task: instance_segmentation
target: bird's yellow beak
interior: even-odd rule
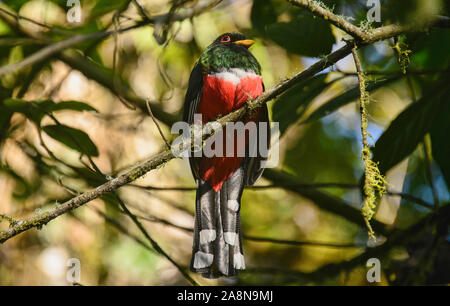
[[[254,44],[255,42],[252,40],[247,39],[245,40],[239,40],[234,42],[235,44],[239,44],[245,46],[247,48],[248,48]]]

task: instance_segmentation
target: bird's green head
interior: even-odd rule
[[[205,72],[213,72],[231,68],[240,68],[246,70],[251,70],[260,75],[261,68],[255,57],[249,52],[248,48],[255,43],[254,41],[247,39],[242,33],[226,33],[219,36],[212,44],[207,47],[201,55],[199,60]]]

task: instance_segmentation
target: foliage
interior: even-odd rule
[[[367,110],[367,146],[361,142],[359,106],[360,87],[353,65],[344,60],[284,92],[269,104],[271,120],[280,124],[280,163],[258,184],[276,187],[248,189],[244,192],[242,214],[245,254],[251,268],[239,275],[236,284],[366,284],[364,256],[374,252],[387,263],[383,267],[383,284],[444,284],[450,281],[448,266],[448,234],[437,220],[447,220],[450,182],[450,143],[447,136],[450,129],[449,29],[433,28],[400,35],[395,42],[385,41],[362,47],[359,54],[366,80]],[[21,69],[0,75],[0,228],[6,230],[11,222],[32,216],[113,179],[125,170],[159,152],[165,146],[153,120],[147,114],[147,102],[166,136],[172,123],[179,118],[190,72],[201,51],[222,32],[236,31],[245,33],[256,41],[251,51],[261,64],[266,90],[304,69],[342,44],[343,34],[327,21],[284,0],[254,0],[250,5],[225,5],[198,11],[194,16],[182,16],[192,11],[184,1],[138,1],[154,20],[144,21],[133,1],[82,0],[83,21],[78,24],[68,24],[66,1],[40,1],[12,0],[0,7],[0,68],[28,59],[45,48],[74,37],[114,30],[113,16],[118,16],[119,34],[87,39]],[[38,231],[29,231],[7,242],[0,252],[0,284],[65,284],[64,276],[49,273],[43,268],[49,258],[79,257],[85,267],[81,282],[88,284],[186,284],[186,277],[174,272],[170,257],[183,268],[189,262],[195,193],[185,186],[194,186],[188,165],[178,159],[132,183],[56,219]],[[416,0],[405,6],[404,1],[388,0],[382,6],[382,25],[412,21],[423,12],[427,18],[435,14],[448,15],[448,5],[438,0]],[[388,183],[388,195],[371,194],[379,203],[377,212],[372,205],[365,217],[372,219],[380,248],[355,248],[368,239],[360,212],[364,197],[363,181],[369,180],[378,187],[380,180],[365,176],[376,165]],[[365,20],[367,8],[358,1],[322,1],[331,11],[358,25]],[[24,20],[15,20],[2,9],[38,21],[40,25]],[[154,32],[168,28],[167,38],[155,39]],[[361,161],[361,152],[367,156],[370,146],[374,161]],[[136,220],[127,219],[125,205],[136,216]],[[431,149],[423,149],[426,135],[431,138]],[[154,246],[154,242],[169,255],[165,258]],[[193,277],[202,284],[219,283]],[[435,213],[442,211],[445,219],[435,218]],[[261,242],[251,236],[274,240]]]

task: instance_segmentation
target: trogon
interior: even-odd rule
[[[253,184],[262,175],[264,162],[267,157],[258,150],[256,154],[250,154],[249,144],[252,137],[257,137],[259,142],[264,137],[267,151],[270,140],[270,128],[267,108],[265,105],[251,112],[242,122],[267,123],[264,125],[256,124],[256,130],[240,131],[226,134],[227,130],[222,128],[224,152],[230,144],[226,140],[235,137],[232,144],[240,143],[245,145],[245,154],[238,154],[234,146],[230,154],[224,154],[216,156],[190,155],[189,160],[191,170],[197,185],[193,250],[190,268],[193,272],[201,273],[203,277],[210,278],[236,275],[238,270],[245,269],[245,264],[242,247],[242,237],[240,213],[242,192],[245,186]],[[248,49],[254,42],[239,33],[224,33],[203,51],[190,76],[184,106],[183,121],[194,124],[194,115],[201,115],[202,124],[212,121],[235,110],[248,101],[257,97],[264,91],[260,65]]]

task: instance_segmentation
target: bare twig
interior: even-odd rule
[[[344,261],[340,263],[336,263],[326,265],[313,272],[310,276],[318,279],[322,279],[325,277],[331,277],[336,275],[343,270],[349,270],[362,264],[365,264],[369,258],[379,258],[393,248],[401,245],[405,245],[420,233],[428,228],[430,224],[434,224],[437,222],[450,222],[450,205],[440,207],[436,212],[426,216],[405,230],[397,232],[390,236],[386,242],[374,248],[369,248],[363,253],[347,261]]]
[[[446,73],[450,72],[450,68],[446,68],[442,69],[428,69],[414,70],[408,69],[405,74],[401,71],[377,71],[369,70],[365,71],[365,74],[369,76],[369,75],[378,76],[402,76],[406,74],[407,76],[410,75],[422,75],[435,74]],[[357,76],[357,72],[344,71],[340,70],[339,70],[334,71],[344,75],[346,75]]]
[[[148,112],[156,126],[160,134],[166,145],[167,149],[170,149],[170,145],[168,141],[164,135],[157,120],[153,114],[148,98],[146,101],[146,104]]]
[[[33,216],[28,219],[24,220],[18,225],[12,227],[0,233],[0,242],[4,242],[22,232],[34,227],[38,227],[43,225],[63,214],[79,207],[96,198],[121,187],[135,180],[143,175],[175,157],[170,150],[165,150],[147,161],[116,178],[101,185],[94,189],[72,199],[43,214]],[[291,78],[280,83],[262,94],[256,99],[246,104],[242,107],[223,117],[218,120],[219,124],[223,125],[230,121],[235,121],[243,117],[250,111],[261,106],[293,86],[308,79],[317,73],[329,67],[352,52],[355,42],[351,42],[331,53],[308,68]],[[383,27],[371,31],[369,38],[360,43],[356,42],[359,45],[364,45],[392,37],[411,29],[392,25]],[[86,40],[86,35],[81,35],[49,46],[46,51],[41,50],[44,54],[39,54],[40,60],[75,44]],[[88,39],[99,38],[104,38],[113,32],[98,32],[90,35]],[[183,144],[184,148],[188,149],[189,138]],[[342,211],[347,209],[339,201],[339,206]],[[333,211],[339,211],[329,204],[326,205]],[[0,71],[11,71],[6,67],[0,68]],[[188,18],[184,15],[178,15],[178,18]],[[120,29],[121,33],[122,32],[131,28]],[[131,27],[135,28],[141,26],[138,24]],[[191,16],[196,12],[191,12],[187,15]],[[30,64],[35,61],[25,60]],[[350,207],[351,215],[355,212]],[[356,216],[353,216],[353,220],[357,220]],[[24,64],[18,63],[22,68]],[[380,228],[385,227],[380,224]],[[265,171],[266,175],[269,171]],[[303,190],[302,194],[306,194]],[[330,203],[336,202],[332,200]]]
[[[332,11],[319,1],[303,0],[288,0],[288,2],[295,6],[301,7],[308,10],[315,15],[329,21],[331,23],[337,27],[341,29],[356,39],[363,40],[367,37],[367,32],[356,26],[342,17],[333,13]]]
[[[395,25],[390,25],[370,30],[366,30],[356,26],[342,17],[333,13],[333,12],[319,1],[307,0],[286,0],[290,3],[295,6],[301,7],[306,9],[315,15],[329,21],[331,23],[353,37],[357,41],[365,43],[371,43],[380,39],[378,38],[387,34],[391,37],[397,36],[406,32],[414,31],[418,32],[425,28],[433,26],[446,28],[450,27],[450,18],[443,16],[434,16],[432,20],[425,21],[421,24]]]
[[[73,33],[56,28],[40,22],[34,20],[30,18],[26,17],[14,12],[14,13],[0,7],[0,12],[1,12],[12,17],[17,21],[22,20],[24,20],[44,28],[52,32],[65,35],[72,35]]]
[[[156,168],[175,157],[170,150],[165,150],[147,161],[122,175],[101,185],[94,190],[89,191],[68,201],[44,214],[35,215],[24,221],[19,225],[10,228],[0,233],[0,243],[3,242],[16,235],[31,228],[41,226],[56,218],[62,214],[79,207],[90,201],[133,181],[150,171]],[[328,67],[351,52],[351,46],[346,45],[311,66],[307,69],[288,80],[284,81],[271,89],[265,92],[256,99],[233,112],[223,117],[218,120],[219,124],[223,125],[227,122],[236,120],[244,116],[251,109],[257,108],[280,94],[294,85],[309,78],[318,72]],[[187,150],[190,139],[189,138],[182,143]]]
[[[305,189],[337,188],[348,189],[359,189],[361,186],[358,184],[334,183],[301,183],[303,184],[295,183],[289,184],[289,182],[281,185],[279,184],[256,185],[245,187],[248,189],[265,189],[282,188],[284,189],[288,186],[296,188]],[[143,186],[134,184],[129,184],[129,186],[147,190],[156,191],[175,191],[184,192],[195,191],[198,189],[195,187],[174,186],[172,187],[163,187],[147,185]],[[388,190],[386,194],[389,196],[398,196],[414,203],[420,205],[429,209],[433,209],[435,207],[433,205],[421,199],[410,194],[396,191],[392,190]]]
[[[134,3],[138,10],[140,15],[143,19],[144,20],[149,20],[151,19],[144,8],[141,4],[139,4],[138,0],[132,0],[133,4]]]
[[[126,227],[116,220],[108,216],[103,212],[100,210],[96,208],[93,209],[101,216],[110,224],[114,226],[116,228],[121,232],[135,241],[153,253],[157,253],[155,250],[142,240],[138,237],[130,232]]]
[[[242,235],[247,240],[256,242],[280,244],[282,245],[303,246],[330,247],[333,248],[362,248],[366,247],[366,244],[344,243],[331,242],[309,241],[288,240],[248,235]],[[158,223],[178,229],[186,232],[193,233],[193,228],[177,225],[167,220],[150,215],[148,216],[143,216],[135,214],[136,217],[142,220],[154,223]]]
[[[119,25],[119,14],[115,13],[113,17],[113,22],[114,30],[113,37],[114,41],[113,60],[113,80],[114,88],[117,92],[117,96],[124,106],[128,108],[129,109],[134,110],[137,108],[132,104],[128,103],[123,97],[121,92],[122,86],[120,86],[119,81],[117,62],[117,57],[119,50],[119,38],[118,40],[119,32],[118,33]]]
[[[9,72],[13,72],[38,62],[54,55],[68,48],[89,40],[99,39],[103,39],[115,33],[121,33],[135,29],[149,24],[153,24],[156,20],[167,17],[167,14],[163,14],[150,19],[139,22],[134,25],[120,29],[111,31],[102,31],[89,34],[77,35],[71,37],[65,40],[57,42],[53,42],[42,49],[19,62],[0,67],[0,76]],[[171,17],[171,21],[180,21],[192,17],[201,13],[212,6],[217,4],[215,0],[195,7],[187,9],[182,12]],[[0,18],[4,17],[4,15],[0,14]]]
[[[151,237],[135,215],[129,210],[125,204],[117,194],[118,193],[114,192],[116,199],[118,200],[119,204],[124,211],[132,220],[139,229],[149,241],[154,249],[172,263],[180,272],[184,277],[187,280],[194,286],[198,286],[198,283],[190,277],[190,275],[186,272],[185,268],[182,267],[163,250],[155,240]]]

